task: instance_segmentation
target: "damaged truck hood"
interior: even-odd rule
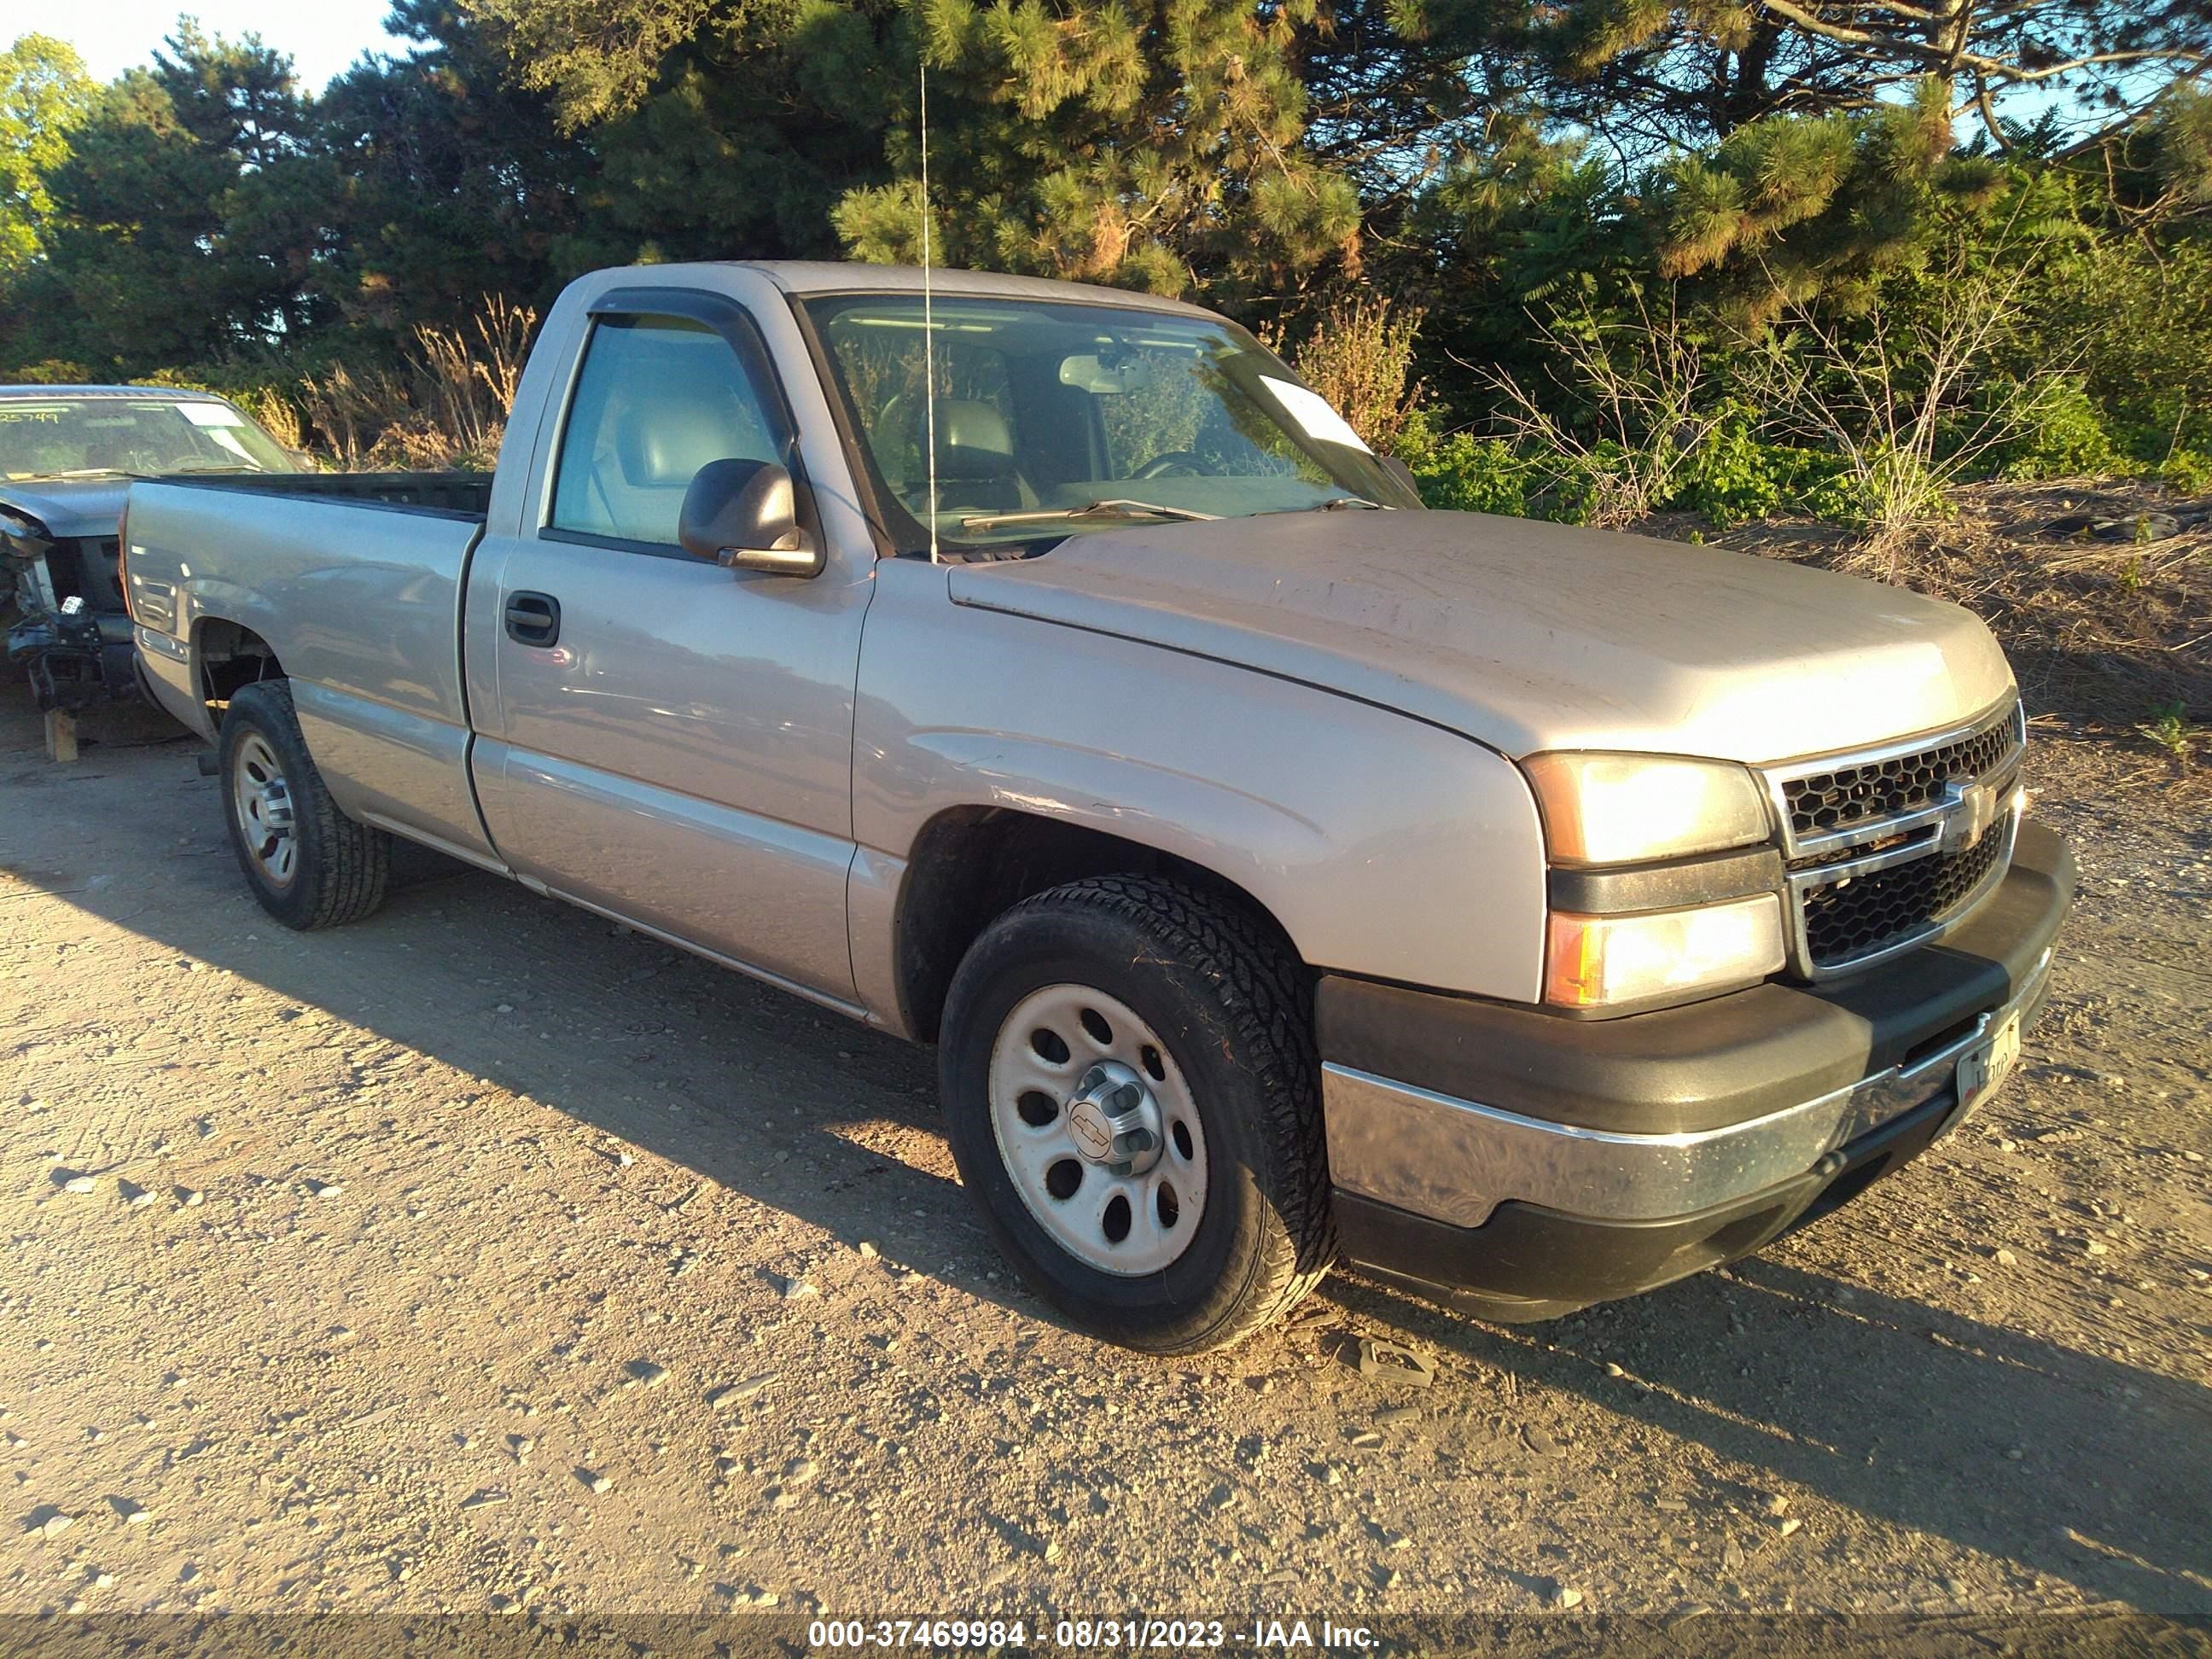
[[[1256,669],[1397,709],[1516,757],[1559,748],[1692,754],[1758,763],[1862,746],[1962,721],[1996,703],[2013,684],[2009,670],[1989,629],[1965,609],[1882,584],[1713,549],[1528,520],[1442,512],[1350,510],[1083,532],[1034,559],[954,566],[949,580],[955,602],[1129,639]]]
[[[131,478],[104,476],[97,478],[0,480],[0,507],[37,520],[52,540],[114,538]]]

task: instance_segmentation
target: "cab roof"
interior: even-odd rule
[[[1183,301],[1126,289],[1033,277],[935,267],[929,274],[931,289],[939,295],[1073,302],[1213,318],[1216,314]],[[924,275],[920,267],[844,262],[767,260],[723,262],[763,276],[789,295],[800,299],[835,294],[921,293]]]

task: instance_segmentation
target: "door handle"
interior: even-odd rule
[[[509,638],[526,646],[544,647],[555,644],[559,638],[561,615],[559,603],[549,594],[520,590],[507,596],[504,614],[505,631]]]

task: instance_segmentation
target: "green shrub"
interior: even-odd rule
[[[2177,701],[2153,708],[2149,722],[2137,724],[2136,730],[2168,752],[2179,768],[2187,769],[2203,728],[2192,729],[2185,703]]]
[[[1698,510],[1723,529],[1750,520],[1795,513],[1828,518],[1845,510],[1844,498],[1838,488],[1844,467],[1839,459],[1805,447],[1776,443],[1760,435],[1759,412],[1733,399],[1689,459],[1686,484],[1667,505]]]
[[[1628,469],[1629,457],[1610,445],[1601,445],[1589,455],[1579,456],[1553,452],[1540,454],[1528,461],[1536,484],[1530,496],[1533,516],[1564,524],[1586,525],[1596,520],[1601,502],[1619,500],[1622,493],[1614,480]]]
[[[2080,381],[2090,405],[2104,412],[2104,425],[2118,450],[2143,472],[2157,472],[2171,450],[2212,451],[2212,238],[2188,234],[2148,239],[2133,235],[2106,237],[2084,245],[2076,255],[2057,262],[2045,280],[2033,325],[2021,342],[2020,377],[2029,377],[2024,362],[2057,349],[2077,354]]]
[[[2212,493],[2212,452],[2176,447],[2166,458],[2157,471],[2160,480],[2178,493],[2192,495]]]
[[[61,385],[84,384],[95,379],[82,363],[61,360],[47,360],[21,367],[0,377],[8,382],[34,385]]]
[[[2024,390],[2017,406],[2018,434],[2004,446],[1997,473],[2001,477],[2018,481],[2100,476],[2132,471],[2113,441],[2103,413],[2080,380],[2054,374]]]
[[[1431,508],[1545,520],[1566,524],[1590,523],[1617,468],[1626,459],[1601,445],[1582,456],[1558,450],[1519,449],[1503,440],[1461,432],[1429,445],[1407,459],[1425,503]]]
[[[1425,504],[1433,508],[1534,518],[1570,524],[1588,524],[1620,490],[1623,476],[1638,469],[1640,458],[1607,440],[1577,453],[1460,431],[1439,436],[1423,416],[1401,440],[1400,454],[1413,471]],[[1750,519],[1802,514],[1850,525],[1863,522],[1867,513],[1838,458],[1812,449],[1774,443],[1759,436],[1755,412],[1739,405],[1731,408],[1686,455],[1676,489],[1652,507],[1698,511],[1723,530]]]
[[[1777,463],[1780,451],[1759,440],[1748,411],[1736,407],[1726,415],[1688,459],[1686,488],[1680,492],[1679,504],[1701,511],[1719,527],[1774,514],[1783,503],[1784,487],[1782,468]]]
[[[1501,440],[1480,438],[1466,430],[1437,435],[1425,411],[1417,416],[1399,435],[1398,453],[1413,472],[1425,503],[1431,508],[1528,517],[1532,466]]]

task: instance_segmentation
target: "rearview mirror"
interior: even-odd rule
[[[688,488],[679,516],[678,542],[686,551],[727,568],[793,577],[815,577],[824,567],[823,555],[798,524],[793,479],[780,464],[726,459],[701,468]]]
[[[1130,352],[1111,361],[1096,354],[1071,356],[1062,360],[1057,371],[1060,383],[1097,396],[1125,395],[1150,386],[1156,380],[1154,366],[1147,360]]]

